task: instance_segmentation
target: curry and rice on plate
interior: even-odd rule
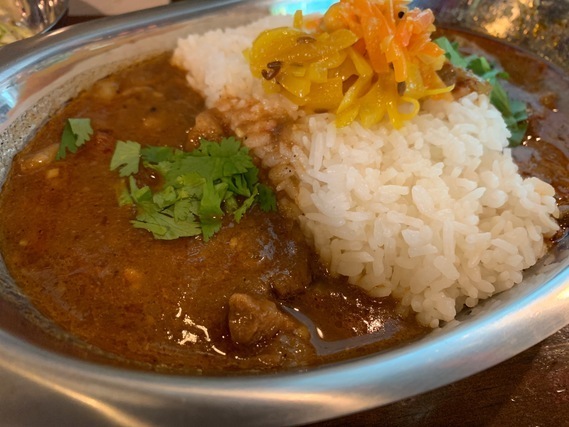
[[[554,96],[569,88],[566,76],[524,54],[491,41],[449,35],[435,40],[432,12],[407,8],[407,1],[386,2],[346,0],[331,7],[323,17],[268,17],[244,27],[214,31],[180,40],[175,51],[134,65],[100,80],[66,105],[40,129],[30,144],[17,156],[0,198],[0,248],[11,275],[42,313],[114,363],[168,372],[214,373],[296,369],[372,353],[412,341],[456,317],[457,313],[521,282],[524,270],[535,264],[564,233],[563,216],[567,202],[566,164],[562,134],[567,102]],[[514,74],[521,63],[533,66],[531,76]],[[512,67],[510,79],[494,63]]]

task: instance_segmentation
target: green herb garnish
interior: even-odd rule
[[[168,240],[202,234],[206,242],[221,228],[223,215],[231,212],[238,223],[247,210],[257,201],[263,211],[276,210],[276,198],[271,189],[258,182],[258,170],[254,165],[246,147],[241,146],[240,142],[233,138],[226,138],[219,143],[202,140],[199,148],[191,152],[187,152],[166,147],[141,147],[138,143],[130,141],[117,143],[111,163],[111,170],[119,169],[120,176],[129,176],[129,188],[119,198],[121,204],[130,203],[135,204],[138,209],[136,220],[132,221],[134,227],[148,230],[158,239]],[[151,169],[159,173],[165,179],[160,191],[154,191],[148,186],[139,188],[133,175],[138,171],[140,159],[144,168]]]
[[[84,118],[69,118],[65,126],[63,131],[59,148],[56,156],[56,160],[64,159],[68,152],[75,153],[79,147],[89,140],[93,133],[93,130],[91,126],[90,119]]]
[[[141,146],[137,142],[129,141],[117,141],[110,166],[111,170],[119,169],[120,176],[125,177],[138,172],[139,168]]]
[[[490,94],[490,101],[501,113],[507,126],[510,131],[509,146],[512,147],[519,145],[522,141],[526,132],[528,124],[527,121],[528,117],[526,104],[518,100],[511,99],[500,82],[500,79],[508,79],[509,75],[505,72],[498,69],[485,58],[476,55],[464,56],[458,51],[458,43],[449,41],[446,37],[441,37],[435,40],[435,43],[445,51],[446,56],[452,65],[465,69],[470,70],[476,75],[485,80],[492,86],[492,90]]]

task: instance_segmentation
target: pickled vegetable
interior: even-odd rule
[[[336,125],[345,126],[356,120],[368,127],[380,122],[387,116],[396,129],[419,112],[421,98],[446,96],[453,86],[446,86],[437,74],[445,62],[444,51],[430,39],[435,28],[432,10],[408,9],[408,0],[342,0],[330,7],[322,17],[305,19],[300,11],[295,14],[292,27],[270,29],[260,34],[246,53],[252,74],[261,79],[265,90],[270,93],[280,93],[308,112],[331,112],[336,114]]]

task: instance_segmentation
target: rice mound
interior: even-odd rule
[[[250,76],[248,65],[242,53],[263,29],[290,24],[292,18],[272,17],[238,29],[218,30],[180,40],[173,59],[188,71],[188,81],[205,95],[207,106],[218,108],[226,113],[234,129],[271,170],[269,175],[278,190],[284,190],[296,204],[302,228],[331,273],[348,277],[349,281],[377,297],[392,296],[399,300],[402,308],[415,312],[420,323],[436,328],[441,321],[451,321],[464,306],[474,307],[478,302],[522,282],[523,270],[533,265],[547,250],[544,238],[559,229],[554,219],[558,214],[553,187],[537,178],[522,178],[507,146],[509,133],[499,112],[491,105],[487,96],[473,93],[456,101],[425,101],[419,115],[397,130],[386,122],[367,130],[356,122],[344,128],[336,128],[333,114],[302,115],[279,95],[264,95],[259,81]],[[290,136],[285,143],[269,137],[270,127],[254,127],[251,114],[261,122],[276,111],[288,115],[295,122]]]
[[[291,25],[291,18],[287,16],[270,16],[257,21],[249,25],[236,28],[219,29],[206,32],[202,35],[191,35],[185,39],[178,40],[178,44],[173,57],[175,64],[188,71],[188,81],[190,85],[204,96],[208,108],[216,107],[222,97],[246,98],[252,96],[261,99],[265,97],[261,86],[252,75],[243,55],[244,50],[250,47],[254,39],[265,29]]]

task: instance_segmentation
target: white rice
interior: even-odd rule
[[[387,122],[367,130],[357,123],[337,129],[332,114],[301,116],[281,96],[264,96],[259,81],[252,78],[242,53],[263,28],[287,25],[292,19],[279,17],[263,20],[243,28],[212,32],[180,40],[174,56],[177,63],[187,69],[189,82],[204,94],[208,106],[218,108],[230,115],[232,125],[271,170],[270,175],[278,189],[285,190],[300,210],[299,220],[305,232],[331,273],[347,276],[350,282],[378,297],[391,295],[400,301],[401,307],[414,311],[422,324],[437,327],[440,321],[452,321],[463,306],[474,307],[478,302],[522,282],[523,272],[547,252],[544,239],[559,228],[552,216],[558,216],[553,187],[536,178],[522,179],[507,147],[509,133],[501,116],[485,96],[473,93],[457,101],[426,101],[421,113],[397,131]],[[269,129],[251,125],[251,111],[257,111],[259,119],[268,113],[288,114],[297,121],[288,144],[280,143],[268,137]],[[246,110],[248,119],[240,119]]]
[[[250,96],[265,97],[261,86],[252,75],[244,59],[243,51],[251,46],[253,40],[265,29],[291,25],[291,20],[290,16],[271,16],[244,27],[221,29],[210,31],[202,35],[180,39],[174,57],[176,64],[187,70],[192,70],[188,75],[188,80],[191,86],[202,94],[206,100],[206,106],[210,108],[215,107],[222,97],[229,97],[246,98]]]

